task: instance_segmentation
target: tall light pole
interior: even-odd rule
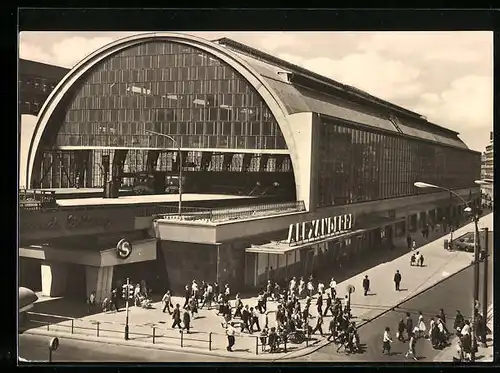
[[[489,236],[488,229],[487,226],[484,230],[485,234],[484,251],[484,257],[483,280],[483,293],[482,310],[484,322],[486,323],[488,304],[488,276],[489,266],[488,268],[489,262]],[[479,185],[493,185],[493,179],[483,179],[481,180],[475,180],[475,183]],[[482,340],[483,344],[486,345],[486,340]]]
[[[179,217],[182,217],[182,189],[183,179],[182,170],[183,164],[182,153],[177,141],[171,136],[170,135],[157,132],[149,130],[146,129],[145,132],[154,135],[165,137],[171,140],[176,148],[177,148],[179,155],[179,196],[178,213]]]
[[[476,302],[479,297],[479,257],[478,242],[479,238],[478,233],[478,221],[479,219],[476,213],[462,197],[452,190],[448,188],[428,183],[416,181],[413,185],[418,188],[431,188],[444,190],[456,196],[461,202],[467,206],[464,211],[472,214],[475,227],[474,236],[474,275],[473,302],[472,311],[471,334],[472,345],[471,352],[471,361],[474,362],[475,358],[475,349],[477,344],[476,339]]]

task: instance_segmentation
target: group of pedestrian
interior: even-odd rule
[[[418,266],[423,267],[424,261],[424,256],[419,251],[415,251],[417,252],[415,253],[412,252],[410,259],[410,266]]]

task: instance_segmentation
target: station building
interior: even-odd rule
[[[186,194],[184,207],[177,212],[178,195],[78,199],[57,201],[56,207],[20,210],[20,284],[40,288],[46,295],[85,296],[95,289],[100,300],[129,276],[133,281],[146,280],[158,294],[169,288],[178,293],[193,279],[228,283],[234,291],[262,285],[269,278],[278,279],[294,275],[307,276],[324,267],[352,264],[361,256],[407,239],[407,235],[418,234],[425,224],[455,220],[465,208],[448,193],[433,189],[416,189],[413,184],[422,181],[450,188],[474,205],[480,202],[480,189],[473,181],[480,178],[481,153],[470,150],[454,131],[430,122],[421,115],[226,38],[213,41],[178,33],[146,33],[118,40],[97,50],[75,65],[60,81],[43,104],[28,140],[19,147],[26,160],[20,164],[20,183],[31,189],[102,188],[108,180],[123,182],[132,171],[190,172],[211,180],[205,193],[213,193],[210,185],[244,180],[251,192],[218,199],[216,204]],[[257,185],[261,197],[276,186],[275,199],[252,199]],[[108,176],[102,160],[112,165]],[[190,164],[178,162],[181,154]]]

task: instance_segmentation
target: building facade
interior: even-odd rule
[[[130,265],[142,266],[142,273],[178,292],[193,278],[230,283],[233,289],[258,286],[268,278],[279,278],[293,274],[309,275],[321,267],[342,265],[371,250],[389,246],[417,232],[427,224],[452,223],[460,217],[463,206],[439,190],[416,189],[412,183],[419,181],[442,185],[479,204],[479,189],[474,183],[480,172],[480,154],[467,148],[456,132],[429,122],[418,114],[228,39],[208,41],[193,36],[170,33],[149,33],[122,39],[94,52],[71,69],[43,105],[29,143],[23,150],[27,159],[20,172],[30,187],[60,188],[76,186],[102,186],[106,176],[103,159],[111,165],[111,173],[121,184],[135,172],[146,171],[177,173],[179,168],[210,181],[199,187],[209,193],[215,183],[245,184],[247,188],[279,186],[282,190],[275,204],[201,211],[189,210],[182,215],[166,213],[153,217],[149,208],[124,210],[109,206],[109,212],[81,212],[60,211],[55,222],[48,214],[25,213],[25,219],[40,227],[53,226],[52,236],[37,238],[36,229],[25,227],[24,232],[33,236],[22,249],[21,257],[41,261],[53,284],[76,272],[62,269],[67,261],[87,270],[86,291],[97,286],[99,294],[106,294],[112,285],[132,270]],[[119,241],[122,236],[132,241],[134,259],[117,257],[101,248]],[[178,151],[189,164],[178,164]],[[111,235],[106,233],[112,225],[117,230]],[[53,245],[41,245],[49,239]]]
[[[494,144],[493,146],[494,139],[493,130],[490,133],[490,143],[486,147],[485,151],[482,155],[481,174],[481,179],[486,179],[493,180],[494,176]],[[483,205],[493,207],[494,196],[493,191],[493,183],[485,185],[481,186],[482,200]]]

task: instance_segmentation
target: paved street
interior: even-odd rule
[[[364,271],[359,271],[351,277],[343,281],[338,277],[338,293],[342,298],[345,293],[347,284],[356,285],[356,291],[352,296],[352,311],[358,322],[372,319],[393,306],[402,302],[470,264],[473,255],[465,252],[450,252],[443,249],[443,241],[450,236],[445,236],[425,244],[418,249],[425,257],[425,267],[409,267],[409,253],[394,259],[390,259]],[[201,310],[198,318],[192,321],[193,333],[184,338],[182,347],[179,332],[171,329],[171,317],[161,312],[161,305],[157,303],[151,311],[132,306],[130,316],[130,341],[152,347],[192,352],[198,351],[224,357],[270,359],[261,353],[256,358],[256,336],[238,335],[234,353],[225,352],[226,341],[221,324],[222,319],[213,311]],[[117,343],[125,344],[130,343],[123,340],[123,336],[125,312],[101,314],[102,313],[80,317],[73,321],[75,338],[83,338],[91,340],[115,339]],[[68,316],[72,314],[67,302],[61,301],[48,301],[35,304],[35,311]],[[71,337],[71,320],[50,325],[50,333],[45,327],[38,323],[36,330],[32,329],[27,332],[32,333]],[[288,358],[310,349],[303,345],[288,345],[289,355],[279,355],[283,358]],[[396,292],[393,287],[392,277],[397,268],[401,271],[403,278],[400,292]],[[364,298],[361,288],[362,279],[367,274],[371,280],[371,295]],[[489,214],[481,219],[481,226],[488,226],[491,230],[493,214]],[[455,237],[472,230],[472,222],[456,231]],[[243,299],[244,304],[256,305],[256,297]],[[269,326],[275,326],[275,316],[272,312],[269,316]],[[272,311],[276,310],[276,303],[269,302],[268,309]],[[151,344],[153,325],[155,329],[155,345]],[[213,332],[211,350],[209,351],[209,332]],[[324,344],[324,339],[317,335],[314,340]],[[184,300],[178,297],[172,301],[182,304]],[[316,307],[311,307],[312,314],[316,317]],[[264,316],[261,315],[260,325],[264,325]],[[325,319],[325,328],[328,324],[329,318]],[[315,320],[311,320],[309,324],[314,325]],[[85,309],[84,305],[80,304],[80,308]],[[64,311],[62,305],[68,306]],[[80,309],[81,315],[86,313]]]
[[[54,352],[52,361],[55,363],[66,362],[106,362],[108,363],[121,362],[213,362],[217,361],[222,362],[238,362],[237,358],[227,359],[215,356],[202,356],[198,354],[195,355],[183,352],[182,353],[136,347],[121,346],[109,344],[103,345],[103,343],[82,341],[65,338],[59,338],[60,344],[58,350]],[[25,359],[39,361],[48,361],[48,344],[51,337],[32,335],[19,335],[19,355]]]
[[[447,316],[447,326],[449,330],[453,330],[454,316],[458,308],[467,319],[472,315],[473,279],[473,266],[453,276],[418,296],[404,303],[394,311],[389,312],[364,325],[359,329],[360,339],[365,351],[360,354],[346,355],[344,351],[336,352],[337,347],[332,343],[304,358],[308,361],[355,361],[378,362],[397,362],[414,361],[405,359],[404,355],[408,349],[408,344],[400,342],[395,338],[398,322],[410,311],[415,325],[418,319],[418,312],[422,311],[428,328],[429,319],[438,313],[440,308],[444,309]],[[439,355],[443,355],[443,351],[433,349],[429,341],[424,339],[417,340],[416,350],[420,362],[440,361]],[[381,354],[383,332],[386,326],[390,326],[393,340],[391,356]],[[491,302],[493,292],[493,257],[489,262],[489,298]],[[480,277],[482,282],[483,266],[481,266]],[[480,299],[482,299],[482,283],[480,289]],[[481,357],[481,350],[477,355],[478,361]],[[455,348],[454,342],[448,349]],[[492,233],[489,240],[492,244]],[[413,268],[417,271],[421,268]]]

